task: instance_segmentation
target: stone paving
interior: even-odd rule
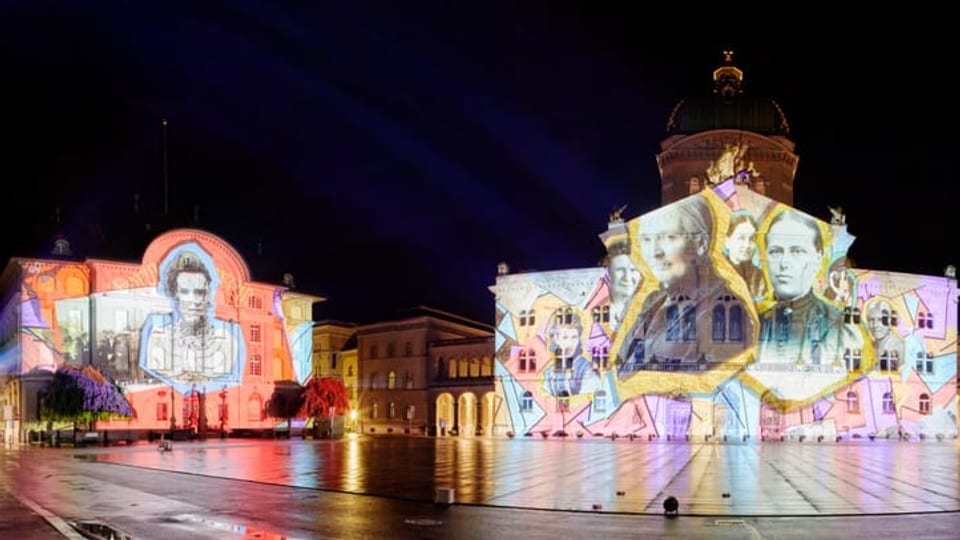
[[[750,443],[682,443],[596,440],[472,439],[357,436],[337,441],[242,441],[177,443],[173,452],[160,452],[148,445],[88,450],[91,460],[129,466],[348,493],[362,493],[412,501],[433,501],[439,488],[454,488],[456,502],[501,507],[645,514],[663,514],[662,501],[670,495],[681,501],[683,515],[726,516],[822,516],[960,511],[960,488],[957,441],[886,441]]]

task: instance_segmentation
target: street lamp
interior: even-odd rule
[[[226,434],[226,423],[228,419],[227,399],[228,393],[226,385],[225,384],[219,394],[220,400],[221,400],[219,412],[220,431],[221,439],[225,438]]]

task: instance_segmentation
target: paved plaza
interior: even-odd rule
[[[20,501],[69,521],[92,519],[110,523],[138,538],[170,537],[171,531],[190,531],[189,537],[224,537],[225,532],[276,538],[354,537],[475,538],[548,537],[586,527],[610,537],[629,537],[641,530],[655,537],[793,538],[914,536],[952,538],[960,524],[960,489],[957,441],[871,441],[755,443],[697,443],[608,440],[423,438],[358,436],[337,440],[218,440],[176,443],[172,452],[159,452],[154,445],[75,449],[27,448],[4,453],[4,487]],[[670,495],[680,502],[678,519],[665,518],[662,503]],[[452,489],[456,505],[448,507],[434,504],[438,489]]]

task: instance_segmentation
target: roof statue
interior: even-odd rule
[[[846,225],[846,217],[844,213],[843,215],[842,207],[828,207],[831,213],[831,225]]]

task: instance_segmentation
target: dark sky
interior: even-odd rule
[[[604,253],[598,238],[614,205],[629,204],[624,216],[632,218],[660,204],[655,156],[671,109],[682,96],[710,91],[710,75],[725,48],[734,48],[749,93],[777,98],[787,114],[800,159],[796,182],[796,207],[827,220],[827,205],[843,205],[856,241],[850,253],[859,267],[938,275],[958,258],[953,237],[958,175],[952,32],[928,25],[905,34],[908,20],[858,26],[855,38],[850,21],[821,22],[790,33],[781,20],[696,26],[599,2],[569,3],[483,2],[470,9],[459,2],[325,3],[228,2],[224,8],[196,2],[5,2],[0,20],[0,67],[3,71],[3,258],[47,252],[54,226],[64,231],[83,256],[138,261],[146,245],[141,223],[132,217],[134,194],[153,223],[193,226],[194,205],[200,206],[197,226],[222,236],[243,254],[259,281],[279,282],[284,271],[294,274],[299,289],[329,297],[315,316],[369,322],[421,303],[492,323],[496,263],[505,259],[515,271],[595,266]],[[164,220],[162,118],[167,120],[168,219]]]

